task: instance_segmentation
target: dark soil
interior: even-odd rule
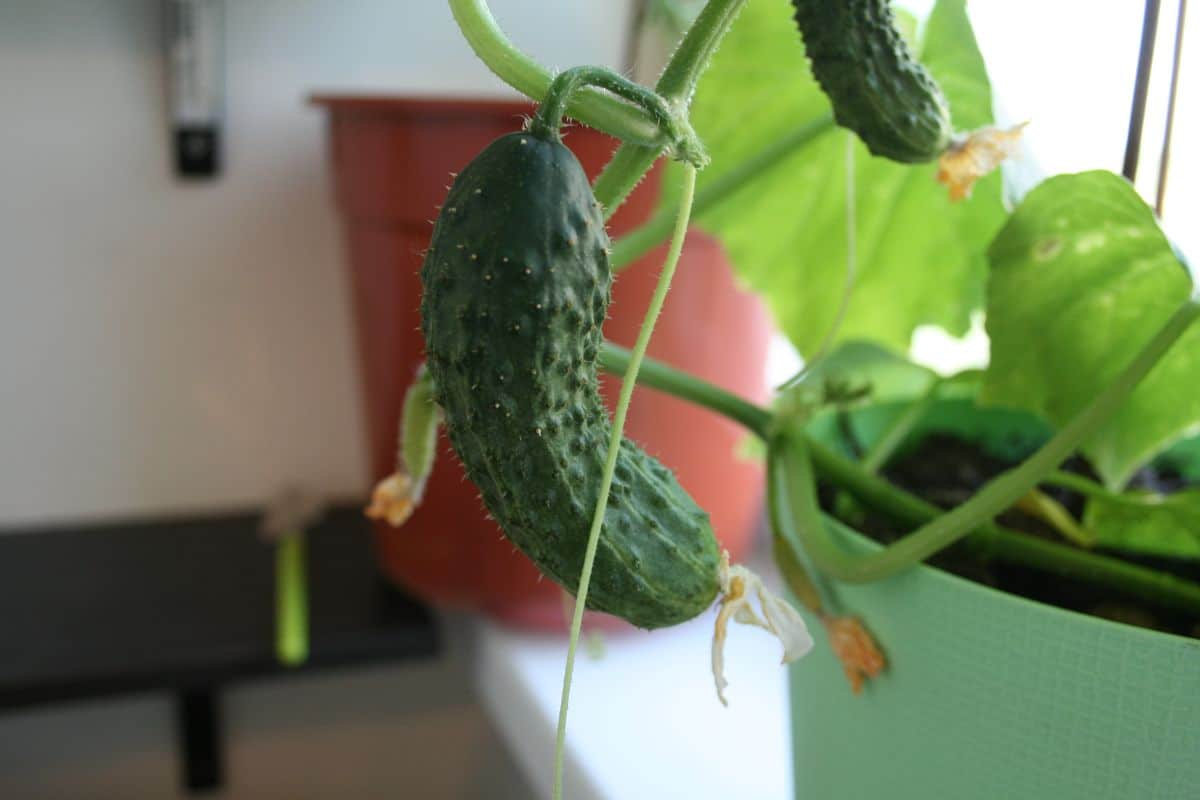
[[[929,563],[949,572],[995,588],[1057,606],[1152,629],[1200,638],[1200,619],[1153,606],[1138,599],[1115,595],[1111,589],[1014,564],[983,560],[967,547],[955,545],[930,559]],[[992,457],[971,444],[950,436],[936,435],[926,438],[917,448],[894,460],[882,473],[893,483],[945,509],[963,503],[992,478],[1015,464]],[[1200,562],[1108,552],[1104,554],[1200,582]],[[879,542],[888,543],[902,535],[887,518],[855,508],[847,521]],[[1011,509],[996,520],[1003,526],[1074,547],[1041,520]],[[1177,490],[1187,485],[1178,474],[1147,468],[1136,476],[1131,485],[1166,493]],[[1054,487],[1043,487],[1044,492],[1062,504],[1078,520],[1083,512],[1084,498],[1077,493]],[[847,505],[836,501],[831,487],[822,487],[821,503],[837,512],[847,512]],[[1062,468],[1091,478],[1095,477],[1084,460],[1074,458]]]

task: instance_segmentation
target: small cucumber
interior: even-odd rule
[[[894,23],[889,0],[792,0],[796,20],[812,65],[813,75],[831,101],[836,122],[854,131],[873,154],[906,163],[926,162],[938,157],[951,143],[953,131],[947,101],[933,78],[912,55]]]
[[[428,364],[455,450],[509,539],[547,574],[574,594],[578,586],[592,514],[597,500],[611,424],[598,391],[597,358],[610,295],[609,241],[600,210],[581,165],[555,135],[526,131],[501,137],[484,150],[455,180],[437,221],[422,272],[424,287],[422,314]],[[588,607],[614,614],[646,629],[667,626],[695,617],[713,603],[719,590],[719,552],[707,514],[685,493],[669,470],[626,439],[622,443],[591,578]]]

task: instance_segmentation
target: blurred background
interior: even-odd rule
[[[0,534],[23,536],[103,522],[254,512],[288,485],[306,486],[338,504],[360,503],[374,477],[355,334],[355,304],[330,157],[329,110],[307,102],[314,93],[517,99],[469,51],[443,2],[407,0],[225,0],[219,26],[219,162],[212,177],[180,175],[171,88],[171,4],[162,0],[0,0]],[[470,619],[452,613],[439,618],[440,652],[431,657],[230,687],[223,695],[224,797],[529,797],[530,782],[471,687],[474,651]],[[1074,2],[973,0],[971,11],[996,89],[999,123],[1030,120],[1027,169],[1047,173],[1095,168],[1120,170],[1144,6],[1134,0],[1108,3],[1076,40],[1081,12]],[[181,797],[177,708],[165,692],[8,710],[0,716],[0,797]],[[634,72],[642,8],[632,0],[491,0],[492,10],[515,43],[552,68],[595,62]],[[1183,224],[1200,204],[1199,188],[1178,176],[1197,174],[1195,150],[1176,147],[1165,224],[1187,250],[1197,233]],[[987,351],[978,334],[965,345],[928,330],[915,341],[926,360],[970,360]],[[1161,141],[1167,74],[1158,70],[1147,110],[1146,140]],[[777,339],[755,392],[787,375],[796,360]],[[1200,137],[1199,105],[1183,103],[1174,129],[1176,143]],[[58,620],[44,607],[3,608],[52,633]],[[1174,5],[1167,3],[1158,35],[1167,54],[1174,35]],[[1150,158],[1137,183],[1152,202],[1157,178]],[[0,640],[0,664],[19,660],[22,641]],[[1196,60],[1185,58],[1179,97],[1187,97]],[[930,3],[903,4],[922,14]]]

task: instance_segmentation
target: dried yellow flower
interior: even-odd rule
[[[886,659],[873,638],[859,619],[852,617],[825,617],[823,621],[829,636],[831,648],[841,662],[846,676],[855,695],[860,692],[866,679],[877,677],[886,666]]]
[[[1028,123],[1024,122],[1006,130],[993,127],[981,128],[969,134],[963,139],[954,143],[939,157],[937,180],[948,187],[951,200],[958,201],[970,196],[974,183],[997,167],[1001,162],[1015,154],[1024,128]]]
[[[407,472],[399,471],[379,482],[372,493],[371,502],[365,512],[370,519],[385,520],[394,527],[400,527],[411,515],[420,501],[423,484],[415,484]]]
[[[784,649],[782,663],[789,663],[806,655],[813,648],[813,640],[801,616],[788,602],[769,591],[758,576],[742,565],[729,565],[728,552],[723,552],[721,563],[721,605],[716,622],[712,646],[712,668],[717,694],[722,704],[728,705],[723,691],[728,684],[724,676],[724,645],[730,620],[762,628],[778,638]],[[755,612],[751,604],[751,596],[757,596],[762,616]]]

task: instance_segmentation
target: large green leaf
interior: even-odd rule
[[[873,157],[848,132],[838,129],[825,134],[698,219],[702,226],[719,235],[744,281],[766,297],[782,329],[802,353],[811,356],[834,323],[843,294],[847,256],[846,148],[852,147],[855,170],[857,279],[839,338],[871,339],[906,352],[915,326],[934,322],[959,335],[966,330],[970,311],[981,304],[984,273],[983,251],[1004,220],[998,175],[980,182],[971,201],[952,204],[935,180],[935,165],[908,166]],[[712,156],[712,165],[701,174],[700,187],[708,185],[772,142],[830,110],[828,100],[813,80],[787,0],[755,0],[742,12],[701,81],[692,108],[692,121]],[[991,89],[961,0],[940,0],[927,23],[922,59],[945,89],[958,129],[971,129],[991,122]]]
[[[983,401],[1031,410],[1058,426],[1066,423],[1124,368],[1192,291],[1190,280],[1155,221],[1152,212],[1124,179],[1104,171],[1052,177],[1029,193],[989,249],[991,271],[987,289],[987,325],[992,347],[982,395]],[[1082,448],[1106,484],[1120,487],[1137,467],[1200,423],[1200,326],[1193,326],[1142,382],[1125,404]]]

